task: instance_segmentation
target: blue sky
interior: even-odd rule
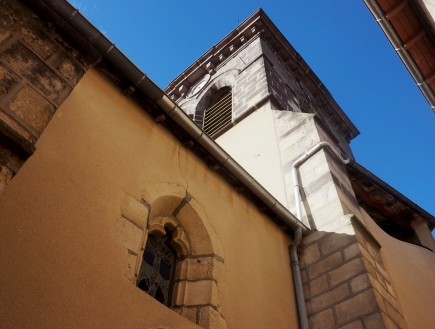
[[[196,1],[82,0],[71,2],[96,26],[102,31],[141,69],[163,89],[173,79],[208,49],[215,44],[258,8],[262,7],[266,13],[330,91],[340,106],[362,133],[350,143],[357,161],[406,196],[429,212],[435,215],[435,171],[435,115],[365,5],[362,0],[246,1]]]

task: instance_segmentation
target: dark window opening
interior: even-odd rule
[[[143,256],[143,259],[139,273],[137,283],[137,287],[144,291],[151,296],[163,304],[169,307],[170,305],[176,259],[176,254],[170,244],[172,237],[168,231],[162,238],[157,238],[151,235],[148,238]]]
[[[232,127],[232,91],[228,87],[218,90],[212,98],[210,107],[204,111],[203,116],[203,129],[211,138],[216,138],[220,135],[227,130]]]

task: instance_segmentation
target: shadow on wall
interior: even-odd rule
[[[372,232],[376,233],[377,239],[355,216],[347,215],[349,224],[339,233],[316,231],[303,238],[299,251],[301,274],[310,328],[340,328],[347,325],[358,328],[430,328],[435,319],[430,305],[435,288],[432,277],[435,269],[435,254],[429,250],[394,239],[381,230],[371,219],[369,224]],[[422,268],[421,264],[430,264],[428,267]],[[397,255],[399,249],[401,256]]]

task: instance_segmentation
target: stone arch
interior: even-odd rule
[[[172,238],[171,245],[177,253],[177,257],[188,257],[191,253],[190,242],[187,234],[184,229],[176,219],[171,216],[158,216],[158,217],[150,221],[150,226],[148,232],[149,235],[153,235],[159,238],[163,237],[166,233],[166,229],[172,232]]]
[[[177,259],[171,306],[173,310],[204,328],[227,328],[226,322],[219,310],[218,290],[224,271],[224,260],[221,245],[208,220],[196,200],[187,194],[183,198],[180,191],[174,195],[148,195],[150,203],[146,202],[150,210],[150,217],[144,239],[143,250],[145,246],[148,235],[153,235],[160,238],[168,231],[172,233],[171,245],[177,253]],[[163,185],[159,191],[168,191]],[[136,270],[140,270],[140,264]]]
[[[204,111],[211,105],[212,98],[217,91],[223,88],[227,87],[233,89],[235,82],[235,76],[239,72],[236,70],[231,70],[221,74],[212,80],[209,84],[199,95],[199,100],[196,106],[194,120],[198,126],[202,127],[202,123]]]

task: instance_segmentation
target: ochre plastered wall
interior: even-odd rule
[[[205,219],[204,224],[219,242],[224,260],[223,278],[218,284],[218,307],[229,328],[288,328],[298,326],[288,251],[291,241],[269,218],[262,214],[247,200],[207,167],[198,157],[185,148],[164,128],[155,123],[149,115],[127,98],[97,71],[90,69],[55,114],[37,143],[37,151],[25,164],[0,197],[0,258],[3,265],[0,283],[0,328],[198,328],[198,326],[160,304],[136,287],[126,272],[131,260],[126,247],[119,239],[118,225],[126,198],[153,203],[160,194],[183,198],[186,191],[192,198],[195,212]]]
[[[433,309],[435,290],[435,283],[434,279],[435,267],[435,254],[425,248],[398,240],[390,236],[380,229],[364,210],[361,210],[363,215],[366,226],[371,233],[381,245],[380,254],[393,285],[395,295],[400,304],[402,310],[402,314],[407,322],[409,329],[432,328],[435,322],[435,316]]]

